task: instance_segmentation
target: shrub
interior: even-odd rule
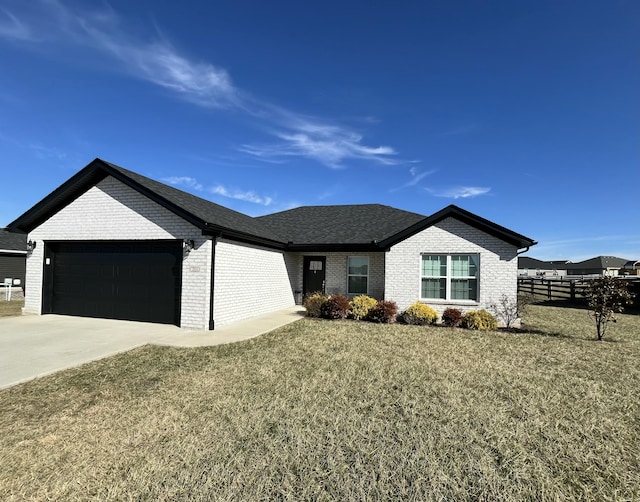
[[[614,314],[623,312],[625,306],[631,303],[633,296],[629,290],[627,282],[610,276],[605,276],[590,281],[582,293],[588,305],[589,312],[596,324],[597,339],[601,341],[604,337],[608,326],[609,321],[617,322]]]
[[[317,318],[321,316],[321,311],[323,304],[328,300],[327,296],[320,292],[315,292],[307,295],[304,300],[303,305],[306,310],[306,316],[311,317],[315,317]]]
[[[443,313],[442,317],[442,321],[445,326],[452,327],[456,327],[460,325],[463,317],[462,313],[459,309],[453,308],[447,308]]]
[[[348,298],[345,296],[340,294],[336,294],[330,296],[321,308],[321,316],[328,319],[343,319],[346,317],[350,304]]]
[[[462,326],[468,329],[479,330],[496,330],[498,326],[497,319],[485,310],[479,310],[477,311],[470,311],[465,314],[462,320]]]
[[[381,300],[377,302],[375,307],[371,309],[366,319],[369,321],[379,323],[391,323],[395,322],[397,313],[397,304],[393,301],[389,301]]]
[[[406,324],[415,325],[421,325],[434,324],[438,318],[438,313],[431,307],[417,301],[406,309],[402,315],[402,319]]]
[[[509,297],[504,293],[497,302],[493,302],[489,305],[489,309],[495,317],[502,320],[506,328],[509,329],[513,328],[524,311],[527,305],[527,298],[524,296]]]
[[[361,295],[355,297],[350,303],[349,312],[349,316],[354,319],[359,320],[366,318],[370,311],[372,309],[376,306],[377,302],[375,299],[365,295]]]

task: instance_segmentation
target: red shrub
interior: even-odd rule
[[[392,323],[396,321],[397,311],[398,311],[397,304],[393,301],[380,300],[373,309],[370,310],[366,319],[369,321],[379,323]]]
[[[329,297],[321,307],[321,311],[322,317],[329,319],[342,319],[346,318],[350,305],[349,299],[343,295],[337,294]]]
[[[463,317],[462,313],[459,309],[453,308],[447,308],[442,315],[442,323],[446,326],[452,327],[456,327],[460,325],[462,321]]]

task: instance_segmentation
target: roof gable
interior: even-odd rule
[[[382,247],[389,247],[427,228],[432,226],[449,217],[454,218],[475,228],[511,244],[519,248],[527,248],[536,244],[537,242],[521,234],[517,233],[497,224],[454,205],[449,205],[441,210],[390,237],[379,243]]]

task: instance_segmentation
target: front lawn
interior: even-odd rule
[[[608,341],[594,342],[595,333],[584,310],[534,306],[525,321],[531,333],[479,332],[452,329],[304,319],[259,338],[227,346],[193,349],[147,347],[0,391],[0,500],[372,500],[640,500],[640,317],[625,315],[611,329]]]

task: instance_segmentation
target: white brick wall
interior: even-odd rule
[[[448,307],[458,308],[462,311],[485,309],[504,294],[515,300],[517,293],[517,251],[516,247],[453,218],[447,218],[439,223],[393,246],[386,254],[385,299],[396,301],[400,310],[403,310],[420,298],[420,278],[421,254],[427,253],[440,254],[459,253],[480,254],[480,263],[479,302],[441,302],[433,300],[427,303],[441,314]]]
[[[326,274],[325,281],[326,285],[325,289],[327,294],[347,294],[347,263],[349,257],[369,257],[369,276],[368,295],[375,298],[382,299],[384,295],[385,267],[385,260],[384,253],[333,252],[319,253],[288,253],[291,268],[294,272],[292,274],[292,289],[302,291],[303,285],[303,270],[304,256],[326,256]]]
[[[196,248],[184,257],[182,273],[182,310],[181,326],[194,329],[204,329],[208,327],[209,292],[211,253],[211,241],[203,237],[199,229],[134,190],[111,177],[107,177],[31,232],[28,238],[37,241],[37,247],[27,259],[25,312],[41,314],[44,240],[109,240],[194,239]]]
[[[228,240],[221,239],[216,243],[215,258],[214,318],[216,327],[233,322],[289,307],[295,304],[284,254],[283,252]]]

